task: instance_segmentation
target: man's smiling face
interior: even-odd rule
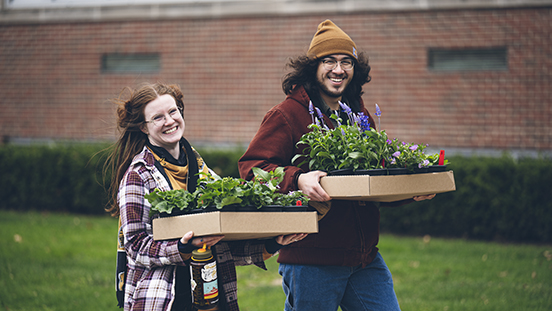
[[[342,61],[346,62],[348,61],[352,63],[354,62],[350,56],[342,54],[333,54],[325,57],[320,61],[317,72],[317,81],[320,88],[322,97],[328,97],[340,100],[343,93],[353,77],[354,71],[354,67],[348,70],[344,70],[341,63]],[[327,69],[324,63],[324,60],[329,60],[337,63],[335,67],[331,70]]]

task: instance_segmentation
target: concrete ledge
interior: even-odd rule
[[[124,0],[114,2],[120,5],[78,6],[58,5],[44,5],[40,7],[10,5],[0,0],[0,24],[29,23],[76,22],[134,20],[176,19],[185,18],[214,18],[244,16],[261,16],[296,15],[327,13],[354,13],[363,12],[462,9],[543,7],[552,6],[552,0],[392,0],[388,1],[372,0],[353,0],[331,1],[302,0],[298,1],[282,0],[247,0],[225,1],[221,0],[203,1],[182,1],[177,3],[168,0],[164,3],[137,5],[121,5]]]

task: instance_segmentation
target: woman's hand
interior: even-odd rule
[[[182,244],[186,244],[190,242],[191,244],[200,248],[203,247],[204,243],[207,247],[210,247],[216,244],[224,238],[224,236],[209,236],[193,238],[194,234],[193,231],[189,231],[182,237],[181,242]]]
[[[301,240],[305,238],[308,234],[304,233],[300,234],[282,235],[276,237],[276,242],[281,245],[287,245]]]
[[[311,171],[307,173],[300,174],[297,180],[298,187],[303,193],[307,195],[310,200],[322,202],[325,201],[329,201],[331,198],[324,190],[319,183],[321,178],[327,175],[327,173],[322,171]]]

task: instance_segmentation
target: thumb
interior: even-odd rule
[[[181,242],[183,244],[187,244],[190,239],[192,239],[193,235],[194,235],[193,231],[190,231],[188,232],[182,237]]]

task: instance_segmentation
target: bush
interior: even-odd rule
[[[239,178],[238,161],[245,151],[246,150],[242,148],[228,149],[218,149],[196,148],[204,160],[207,165],[221,177],[230,177]]]
[[[552,193],[549,188],[552,183],[552,160],[526,158],[518,160],[505,156],[500,158],[484,157],[449,157],[455,177],[457,191],[437,195],[433,200],[413,203],[402,207],[381,209],[381,228],[382,232],[413,235],[429,235],[489,240],[552,243]],[[92,214],[106,214],[103,209],[107,202],[107,192],[104,186],[102,172],[106,156],[105,150],[109,145],[93,144],[62,146],[23,146],[5,145],[0,148],[0,170],[2,174],[0,180],[0,209],[23,210],[40,210]],[[237,148],[233,150],[198,149],[206,163],[221,176],[239,177],[237,163],[244,150]]]
[[[552,182],[552,161],[548,159],[532,159],[528,158],[517,160],[505,156],[500,158],[484,157],[454,157],[449,159],[453,163],[449,166],[454,172],[457,191],[439,194],[432,200],[413,203],[402,207],[381,209],[381,230],[386,232],[421,235],[427,234],[439,236],[458,237],[487,240],[544,242],[548,243],[552,241],[552,194],[550,186]]]
[[[103,213],[103,208],[107,202],[107,196],[102,181],[102,171],[105,158],[99,151],[108,146],[88,145],[50,146],[16,146],[8,145],[0,148],[0,170],[2,174],[0,181],[0,194],[2,198],[0,202],[0,208],[18,210],[40,210],[73,212],[87,214],[98,214]]]
[[[23,210],[41,210],[78,213],[85,214],[104,214],[104,208],[108,201],[107,190],[109,186],[110,175],[103,176],[103,170],[107,155],[108,144],[77,144],[52,146],[38,145],[27,146],[11,145],[5,145],[0,148],[0,170],[2,174],[0,181],[0,209]],[[232,150],[198,150],[208,165],[220,176],[226,176],[239,177],[237,163],[244,151],[238,148]]]

